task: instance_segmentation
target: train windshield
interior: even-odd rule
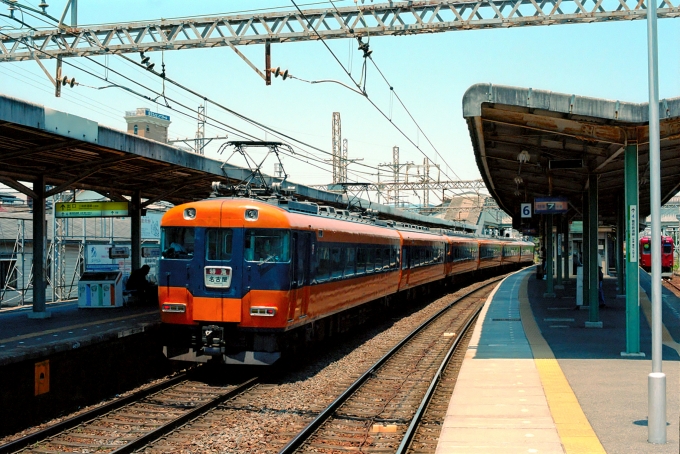
[[[663,253],[668,254],[672,253],[672,244],[670,243],[665,243],[663,246]]]
[[[649,254],[651,251],[651,241],[649,242],[647,242],[642,245],[642,253],[645,254]]]
[[[244,256],[246,261],[261,262],[288,262],[290,259],[290,236],[289,231],[277,229],[246,229],[245,234]]]
[[[232,256],[233,231],[230,229],[211,229],[207,231],[206,238],[206,260],[230,261]]]
[[[168,259],[183,259],[188,260],[192,258],[194,253],[194,246],[195,236],[194,228],[190,227],[164,227],[162,230],[162,257]]]

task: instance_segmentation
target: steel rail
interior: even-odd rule
[[[1,446],[0,447],[0,454],[12,453],[18,451],[43,440],[73,428],[83,423],[125,406],[131,403],[168,388],[177,384],[187,379],[187,374],[183,373],[167,380],[127,396],[116,399],[99,407],[93,409],[65,420],[54,425]]]
[[[226,400],[240,393],[256,384],[260,379],[257,377],[253,377],[226,393],[186,413],[178,418],[167,423],[137,439],[132,441],[108,454],[125,454],[133,452],[145,446],[170,433],[179,427],[211,410]]]
[[[448,366],[450,360],[462,339],[472,323],[476,320],[483,307],[482,304],[468,319],[459,335],[455,340],[447,353],[426,392],[413,418],[402,439],[402,441],[397,449],[396,454],[402,454],[406,452],[409,447],[424,414],[425,410],[436,390],[444,371]]]
[[[470,291],[451,302],[419,326],[396,345],[372,366],[301,431],[285,446],[279,452],[279,454],[291,454],[295,452],[339,407],[351,397],[358,388],[362,385],[383,365],[396,353],[413,338],[457,303],[465,298],[482,289],[498,282],[504,278],[498,278],[482,286]]]

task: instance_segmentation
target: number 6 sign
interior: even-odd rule
[[[531,218],[532,216],[532,210],[531,203],[521,203],[521,218]]]

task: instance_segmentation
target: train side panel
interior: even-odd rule
[[[451,251],[449,259],[450,261],[447,270],[447,276],[452,276],[458,274],[466,273],[477,270],[479,266],[479,242],[475,239],[463,237],[448,237],[450,243]]]
[[[174,354],[166,353],[171,357],[200,361],[219,355],[252,359],[253,363],[270,364],[279,357],[279,339],[289,331],[360,305],[457,274],[503,265],[502,241],[450,236],[424,230],[390,228],[385,223],[288,211],[278,206],[253,199],[212,199],[174,207],[165,214],[162,223],[162,256],[159,263],[159,301],[163,325],[170,330]],[[520,254],[508,253],[506,263],[525,261],[523,244],[517,250]]]
[[[479,242],[479,269],[483,269],[488,268],[501,266],[502,262],[502,246],[501,242],[487,239],[481,239]]]
[[[446,274],[445,255],[447,244],[444,237],[439,235],[403,230],[399,230],[402,240],[401,249],[401,273],[398,290],[402,291],[444,278]]]

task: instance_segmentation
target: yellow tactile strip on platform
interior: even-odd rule
[[[528,273],[521,283],[519,294],[520,313],[525,333],[531,347],[538,372],[552,416],[555,422],[560,439],[567,454],[586,453],[593,454],[606,452],[583,412],[580,405],[549,346],[543,337],[534,318],[529,302],[527,288],[531,274]]]

